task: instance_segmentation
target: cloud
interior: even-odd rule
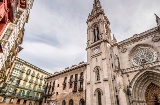
[[[85,47],[86,49],[87,30],[87,26],[86,22],[88,15],[91,11],[93,4],[93,0],[35,0],[33,7],[30,14],[29,22],[25,26],[25,30],[24,41],[22,45],[24,48],[19,55],[19,57],[45,70],[49,72],[59,71],[65,68],[74,64],[77,64],[82,61],[86,61],[86,54]],[[150,0],[134,0],[130,1],[126,0],[101,0],[102,6],[111,24],[111,29],[118,41],[120,41],[132,36],[133,35],[147,30],[156,26],[154,13],[160,16],[159,9],[160,11],[160,5],[159,7],[160,2],[159,0],[155,0],[151,2]]]

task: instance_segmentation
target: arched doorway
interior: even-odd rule
[[[74,105],[74,103],[72,99],[70,99],[69,104],[70,105]]]
[[[145,95],[147,105],[160,105],[160,87],[152,83],[147,87]]]
[[[132,80],[131,83],[131,96],[129,98],[133,105],[160,105],[160,99],[159,101],[160,96],[158,91],[160,91],[160,81],[159,83],[160,77],[160,73],[155,71],[154,73],[153,70],[151,71],[144,71],[137,76],[135,80],[133,78],[134,82]]]
[[[85,105],[85,103],[84,99],[81,99],[79,103],[79,105]]]
[[[95,105],[102,105],[102,99],[103,91],[99,88],[97,88],[94,93],[96,103],[95,101]]]
[[[66,101],[64,99],[62,102],[62,105],[66,105]]]

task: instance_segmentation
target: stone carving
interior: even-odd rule
[[[98,41],[100,38],[99,32],[99,28],[98,27],[94,27],[94,42]]]
[[[127,50],[127,48],[122,48],[121,51],[123,53],[125,53]]]
[[[160,41],[160,36],[156,36],[156,34],[152,39],[153,42],[157,42]]]
[[[116,54],[115,56],[115,66],[116,70],[119,70],[120,68],[120,63],[119,58]]]

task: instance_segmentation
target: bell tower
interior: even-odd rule
[[[94,0],[93,7],[93,8],[91,12],[88,17],[87,22],[88,27],[87,30],[87,49],[86,47],[87,53],[87,64],[88,62],[87,69],[87,76],[86,83],[87,81],[86,88],[86,105],[116,105],[115,99],[113,86],[114,86],[112,81],[113,75],[113,65],[111,62],[113,56],[114,56],[112,48],[112,45],[114,41],[112,39],[110,27],[110,23],[108,19],[105,15],[104,11],[99,0]]]

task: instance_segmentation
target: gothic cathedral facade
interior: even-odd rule
[[[160,18],[156,15],[157,26],[140,34],[136,34],[131,37],[120,42],[117,42],[116,38],[112,35],[110,27],[110,23],[108,19],[105,15],[104,11],[99,0],[94,0],[93,8],[91,12],[88,17],[87,22],[88,27],[87,30],[87,45],[86,49],[87,53],[87,61],[71,67],[59,72],[57,72],[52,76],[47,78],[47,86],[46,88],[44,105],[47,105],[47,102],[50,105],[160,105]]]
[[[91,12],[88,17],[87,22],[88,27],[87,32],[87,63],[86,76],[86,105],[160,105],[160,46],[160,18],[156,15],[157,26],[156,27],[139,34],[134,35],[134,36],[120,42],[117,42],[115,37],[111,34],[110,23],[108,19],[105,15],[104,11],[99,0],[94,0],[93,8]]]

